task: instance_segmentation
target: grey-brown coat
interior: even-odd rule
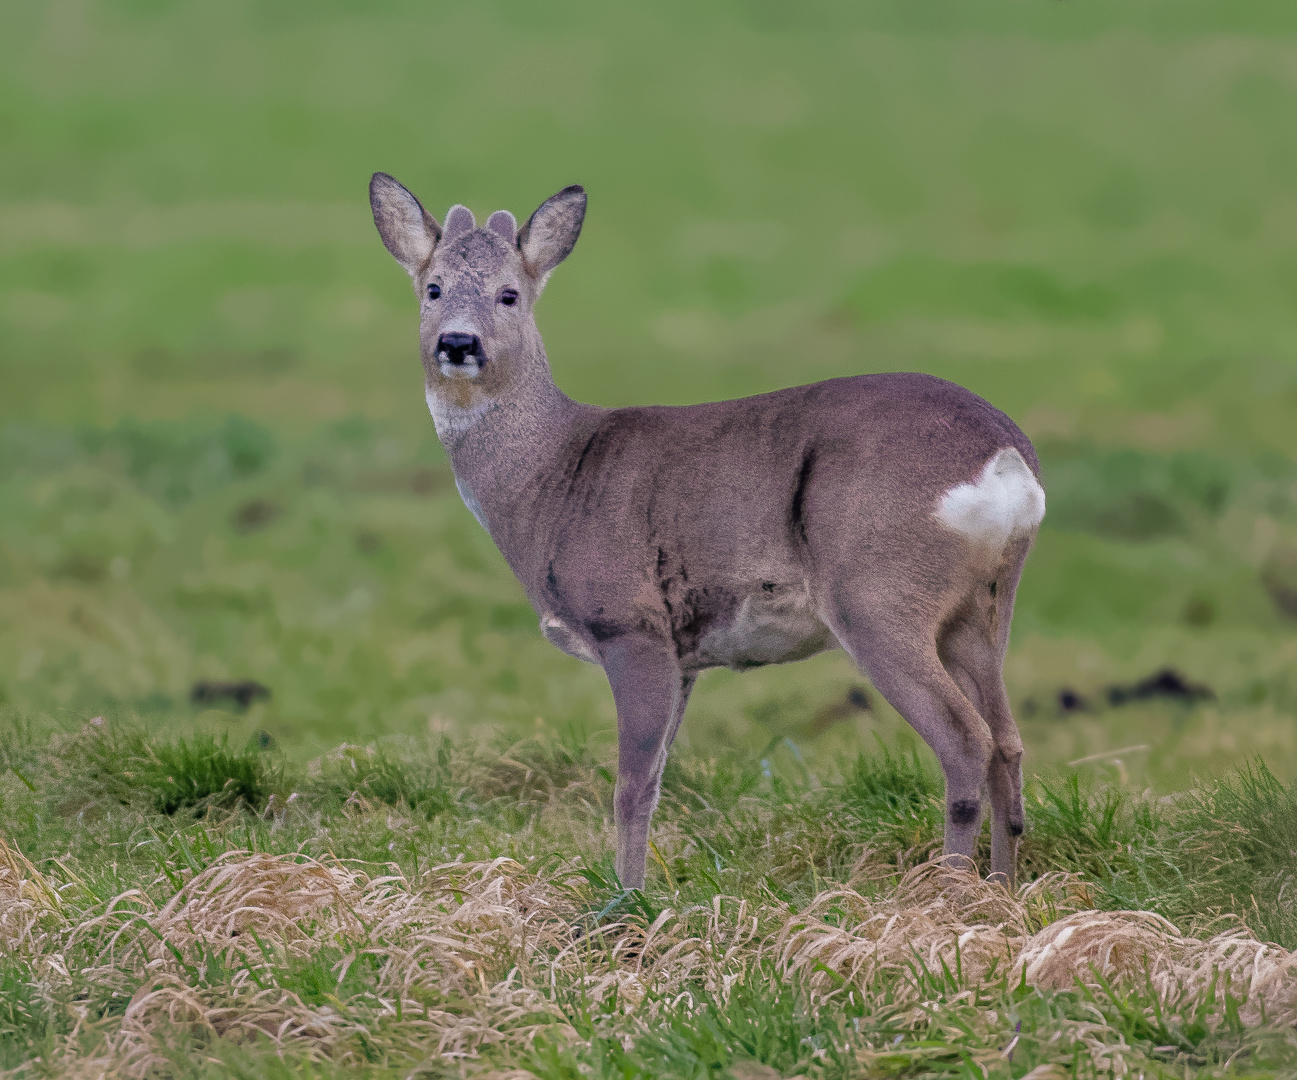
[[[1017,582],[1045,507],[1031,443],[1006,416],[962,387],[918,373],[843,378],[733,401],[688,406],[605,409],[571,401],[554,384],[532,310],[549,274],[576,243],[585,213],[585,192],[571,186],[544,203],[522,229],[502,210],[480,229],[465,207],[452,207],[443,230],[404,187],[381,172],[370,182],[374,218],[386,246],[410,275],[421,302],[421,341],[427,400],[465,502],[495,540],[537,610],[544,635],[564,651],[605,668],[618,713],[617,870],[626,887],[643,886],[649,826],[666,758],[698,671],[717,666],[744,668],[804,658],[827,648],[843,647],[937,754],[947,780],[946,853],[971,857],[987,792],[992,808],[992,872],[1012,881],[1023,820],[1020,741],[1003,684],[1002,669]]]

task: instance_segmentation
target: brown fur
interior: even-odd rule
[[[600,663],[609,677],[618,711],[617,869],[626,887],[643,886],[649,825],[665,760],[698,670],[714,666],[752,667],[842,646],[936,752],[947,778],[947,854],[971,857],[987,792],[992,805],[992,871],[1011,881],[1022,824],[1021,745],[1001,676],[1016,585],[1035,529],[991,551],[934,519],[936,505],[955,485],[973,483],[995,453],[1011,447],[1038,474],[1031,442],[1006,416],[962,387],[920,374],[860,375],[733,401],[682,407],[600,408],[571,401],[554,384],[532,310],[548,275],[575,245],[585,213],[585,192],[571,186],[543,204],[508,244],[508,228],[474,229],[443,242],[412,195],[381,173],[370,187],[377,227],[421,296],[421,339],[429,403],[465,499],[488,529],[539,613],[546,636],[571,654]],[[438,337],[448,327],[480,335],[485,359],[467,376],[439,360]],[[500,303],[503,289],[518,290],[515,306]],[[425,299],[429,281],[441,286],[440,300]]]

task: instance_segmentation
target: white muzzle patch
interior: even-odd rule
[[[947,527],[965,536],[980,546],[999,551],[1011,540],[1028,536],[1038,527],[1045,514],[1045,492],[1019,452],[1010,446],[999,451],[988,460],[975,482],[956,485],[943,493],[934,516]]]
[[[482,367],[476,360],[460,364],[455,364],[449,361],[444,352],[437,354],[439,369],[444,377],[455,379],[473,379],[481,374]]]

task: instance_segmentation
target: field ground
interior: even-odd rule
[[[931,862],[944,816],[939,782],[915,755],[862,754],[835,776],[819,775],[784,746],[760,760],[675,758],[666,777],[646,892],[621,893],[611,873],[611,772],[581,740],[538,735],[503,748],[439,740],[375,750],[344,746],[299,770],[271,750],[234,750],[214,740],[169,741],[101,721],[53,741],[7,743],[0,855],[0,1066],[15,1076],[238,1076],[833,1077],[1292,1076],[1297,1058],[1297,903],[1292,895],[1297,796],[1260,767],[1171,798],[1134,797],[1120,786],[1032,782],[1022,863],[1027,883],[1015,893]]]
[[[397,1074],[523,1069],[543,1076],[1022,1075],[1039,1065],[1099,1076],[1291,1072],[1294,1001],[1286,950],[1297,946],[1290,882],[1297,761],[1297,8],[1289,0],[962,4],[895,2],[497,3],[54,0],[0,8],[0,841],[0,1062],[22,1073]],[[375,168],[394,173],[441,215],[452,201],[521,215],[571,181],[592,193],[585,233],[538,309],[557,382],[573,396],[608,405],[702,401],[863,371],[923,370],[967,384],[1016,418],[1040,448],[1050,511],[1022,584],[1007,675],[1033,783],[1024,893],[1017,900],[919,868],[938,830],[930,759],[840,653],[784,668],[701,678],[668,782],[650,891],[613,904],[606,813],[613,708],[602,674],[551,649],[503,562],[458,499],[424,407],[409,286],[373,234],[364,188]],[[251,680],[267,691],[241,703],[210,684]],[[1131,692],[1168,668],[1167,693]]]

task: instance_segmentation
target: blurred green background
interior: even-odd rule
[[[0,722],[11,729],[76,724],[97,713],[272,739],[294,754],[397,734],[577,728],[608,738],[613,706],[601,673],[550,648],[504,563],[458,499],[423,403],[413,296],[372,229],[365,184],[376,168],[396,174],[440,217],[452,202],[524,215],[565,183],[590,190],[586,232],[542,301],[539,317],[558,382],[573,396],[605,404],[699,402],[857,372],[918,369],[960,381],[1008,411],[1038,443],[1051,507],[1021,590],[1008,677],[1034,769],[1094,754],[1096,766],[1164,789],[1259,753],[1280,776],[1297,775],[1297,10],[1290,0],[1050,0],[656,4],[53,0],[0,7]],[[696,749],[759,748],[780,735],[824,753],[899,730],[889,709],[851,706],[859,675],[836,653],[790,667],[701,679],[683,736]],[[1106,706],[1104,689],[1171,666],[1215,691],[1213,700]],[[191,703],[196,679],[255,678],[274,694],[245,712]],[[1064,688],[1086,707],[1062,708]]]

